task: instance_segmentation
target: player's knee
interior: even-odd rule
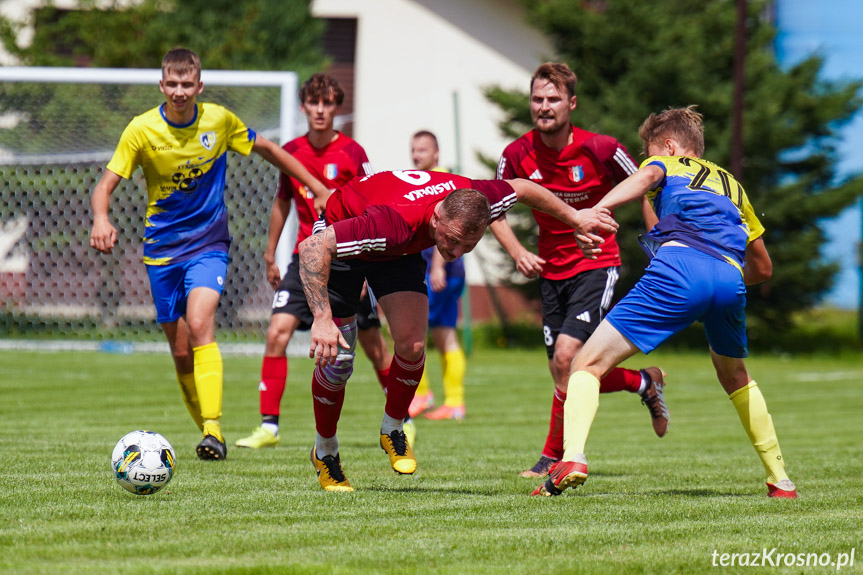
[[[354,365],[355,352],[352,350],[341,350],[335,362],[326,365],[320,368],[322,374],[329,384],[335,386],[344,386],[352,374]]]
[[[196,316],[192,317],[187,316],[186,321],[189,330],[190,338],[193,342],[201,339],[207,332],[211,330],[211,323],[208,318]]]
[[[192,354],[187,350],[176,350],[172,352],[172,356],[175,366],[176,371],[179,373],[191,373],[194,369],[194,362]]]
[[[574,368],[575,358],[573,354],[565,353],[559,350],[556,350],[551,361],[551,369],[555,380],[566,379]]]
[[[266,346],[268,355],[275,355],[272,352],[282,353],[283,354],[289,343],[292,336],[292,331],[272,322],[267,331],[266,338]]]
[[[406,361],[410,362],[417,361],[424,355],[425,349],[425,339],[414,339],[404,342],[394,342],[394,350],[397,355]]]

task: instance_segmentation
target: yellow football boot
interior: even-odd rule
[[[280,436],[274,434],[263,427],[257,427],[250,436],[238,440],[234,443],[237,447],[241,447],[255,449],[259,449],[265,447],[274,447],[280,444]]]
[[[330,455],[325,456],[321,459],[317,459],[315,446],[310,453],[310,459],[316,471],[320,485],[325,491],[342,492],[352,492],[353,488],[345,476],[341,467],[339,455],[334,456]]]
[[[404,474],[412,474],[416,471],[417,463],[411,448],[403,431],[395,430],[388,435],[380,434],[380,444],[383,450],[389,455],[391,466],[397,473]]]

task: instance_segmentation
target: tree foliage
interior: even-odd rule
[[[84,63],[97,67],[140,68],[159,67],[163,56],[170,48],[181,46],[192,49],[200,55],[206,68],[232,70],[294,70],[303,76],[319,69],[326,62],[319,43],[324,23],[312,17],[308,0],[147,0],[132,4],[116,0],[107,4],[96,0],[83,0],[76,11],[59,10],[48,4],[37,10],[32,43],[19,45],[14,34],[24,23],[7,21],[0,23],[0,34],[5,48],[25,65],[42,66],[66,66]]]
[[[837,177],[839,130],[860,109],[862,82],[828,82],[819,76],[823,62],[816,54],[786,71],[779,67],[772,49],[776,29],[767,16],[770,5],[766,0],[749,0],[746,24],[743,185],[767,230],[765,240],[774,262],[774,276],[768,283],[750,290],[748,312],[774,329],[788,325],[793,312],[811,307],[832,285],[838,267],[822,260],[820,251],[826,237],[818,222],[837,215],[863,193],[863,178],[858,174],[840,181]],[[706,158],[728,167],[731,151],[736,6],[732,0],[608,0],[598,1],[544,0],[525,3],[532,23],[549,36],[558,55],[578,74],[578,105],[572,117],[574,123],[587,130],[613,135],[626,145],[635,158],[643,158],[636,129],[647,115],[667,108],[696,104],[705,117]],[[615,214],[622,225],[619,235],[624,263],[618,294],[625,294],[640,276],[646,260],[635,238],[642,228],[639,211],[628,205]],[[501,131],[513,138],[531,128],[527,94],[490,88],[486,95],[504,111]]]
[[[198,52],[206,69],[295,71],[302,79],[328,64],[320,44],[324,23],[310,15],[309,0],[253,0],[241,2],[221,0],[145,0],[130,6],[128,2],[114,2],[108,5],[94,0],[82,0],[78,10],[59,10],[49,4],[32,12],[32,40],[26,44],[19,43],[17,32],[27,23],[0,19],[0,42],[24,66],[88,66],[108,68],[158,68],[166,51],[181,45]],[[64,85],[3,83],[0,87],[0,114],[16,115],[22,120],[13,128],[0,131],[0,147],[26,154],[112,149],[124,126],[134,117],[164,100],[156,86],[132,86],[69,84]],[[277,88],[238,91],[207,86],[203,100],[224,104],[240,116],[249,126],[259,130],[279,120],[278,108],[262,102],[278,102]]]
[[[302,79],[328,65],[321,44],[324,22],[311,16],[308,0],[142,0],[138,2],[82,0],[76,10],[60,10],[48,4],[34,10],[30,22],[14,22],[0,18],[0,42],[24,66],[89,66],[105,68],[159,68],[165,52],[180,45],[198,52],[205,69],[293,71]],[[44,155],[47,161],[61,162],[56,156],[73,152],[111,152],[130,119],[165,101],[156,86],[24,83],[0,82],[0,115],[18,120],[14,126],[0,130],[0,150],[17,156]],[[72,166],[65,164],[45,168],[48,174],[63,174],[59,184],[32,166],[4,168],[0,182],[22,188],[21,194],[5,194],[0,203],[0,217],[11,217],[36,209],[23,204],[42,198],[86,198],[93,184],[94,165],[89,162]],[[231,189],[236,182],[229,179],[227,199],[235,241],[232,247],[235,261],[258,259],[265,234],[247,232],[267,221],[254,208],[264,195],[250,193],[272,179],[273,171],[254,158],[246,162],[249,185]],[[226,105],[256,131],[279,126],[278,88],[219,88],[207,85],[202,100]],[[39,246],[42,230],[32,230],[31,251],[35,254],[49,254],[44,259],[69,260],[67,245],[87,255],[86,239],[79,237],[88,227],[85,222],[62,229],[46,248]],[[230,273],[225,298],[241,301],[260,276],[256,274]],[[141,212],[114,208],[114,214],[125,231],[137,228]],[[33,32],[27,43],[19,42],[19,31],[28,26]],[[223,306],[222,313],[235,313],[240,306]],[[87,215],[86,208],[74,212]],[[141,241],[137,236],[126,241]]]

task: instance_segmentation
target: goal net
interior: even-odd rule
[[[111,200],[111,221],[119,231],[113,255],[103,255],[89,247],[90,193],[101,176],[124,127],[135,116],[159,104],[165,99],[158,90],[159,70],[114,70],[83,68],[0,68],[0,315],[0,339],[55,338],[91,340],[138,339],[161,339],[142,261],[142,241],[147,192],[140,169],[116,189]],[[233,241],[227,282],[218,313],[219,340],[261,340],[268,323],[272,291],[266,283],[263,260],[270,208],[278,182],[278,171],[254,154],[247,157],[229,152],[226,197]],[[281,144],[298,134],[297,79],[295,73],[203,71],[204,92],[199,99],[223,105],[235,112],[248,127]],[[279,251],[280,265],[285,268],[292,246],[284,239]],[[294,227],[283,238],[295,237]]]

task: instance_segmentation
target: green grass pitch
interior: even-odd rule
[[[274,450],[241,450],[231,445],[259,424],[257,387],[260,357],[225,357],[224,429],[230,447],[226,463],[196,460],[197,430],[185,411],[168,354],[1,352],[0,363],[0,573],[197,573],[201,574],[314,573],[571,573],[836,572],[837,566],[774,566],[778,554],[817,554],[821,562],[855,552],[855,562],[840,572],[863,572],[863,363],[858,359],[753,357],[748,364],[768,402],[790,474],[801,496],[795,501],[767,499],[763,470],[732,407],[714,377],[707,354],[657,353],[648,360],[669,371],[670,433],[661,440],[653,435],[647,411],[631,393],[604,394],[587,448],[591,475],[585,485],[554,499],[527,496],[539,482],[517,476],[537,459],[546,431],[552,389],[543,352],[535,351],[479,351],[468,359],[467,417],[463,423],[418,421],[418,472],[412,477],[395,475],[377,441],[383,398],[367,361],[361,358],[348,388],[339,431],[343,466],[356,491],[349,494],[324,493],[318,486],[308,455],[314,438],[309,359],[291,359],[288,388],[282,403],[282,445]],[[173,481],[159,493],[144,497],[133,496],[114,483],[109,464],[113,444],[126,432],[141,428],[159,431],[173,444],[179,462]],[[765,548],[770,554],[766,568],[719,565],[723,553],[751,554],[735,561],[753,562]],[[428,354],[433,386],[441,396],[437,353]],[[644,357],[629,361],[631,367],[650,365]]]

